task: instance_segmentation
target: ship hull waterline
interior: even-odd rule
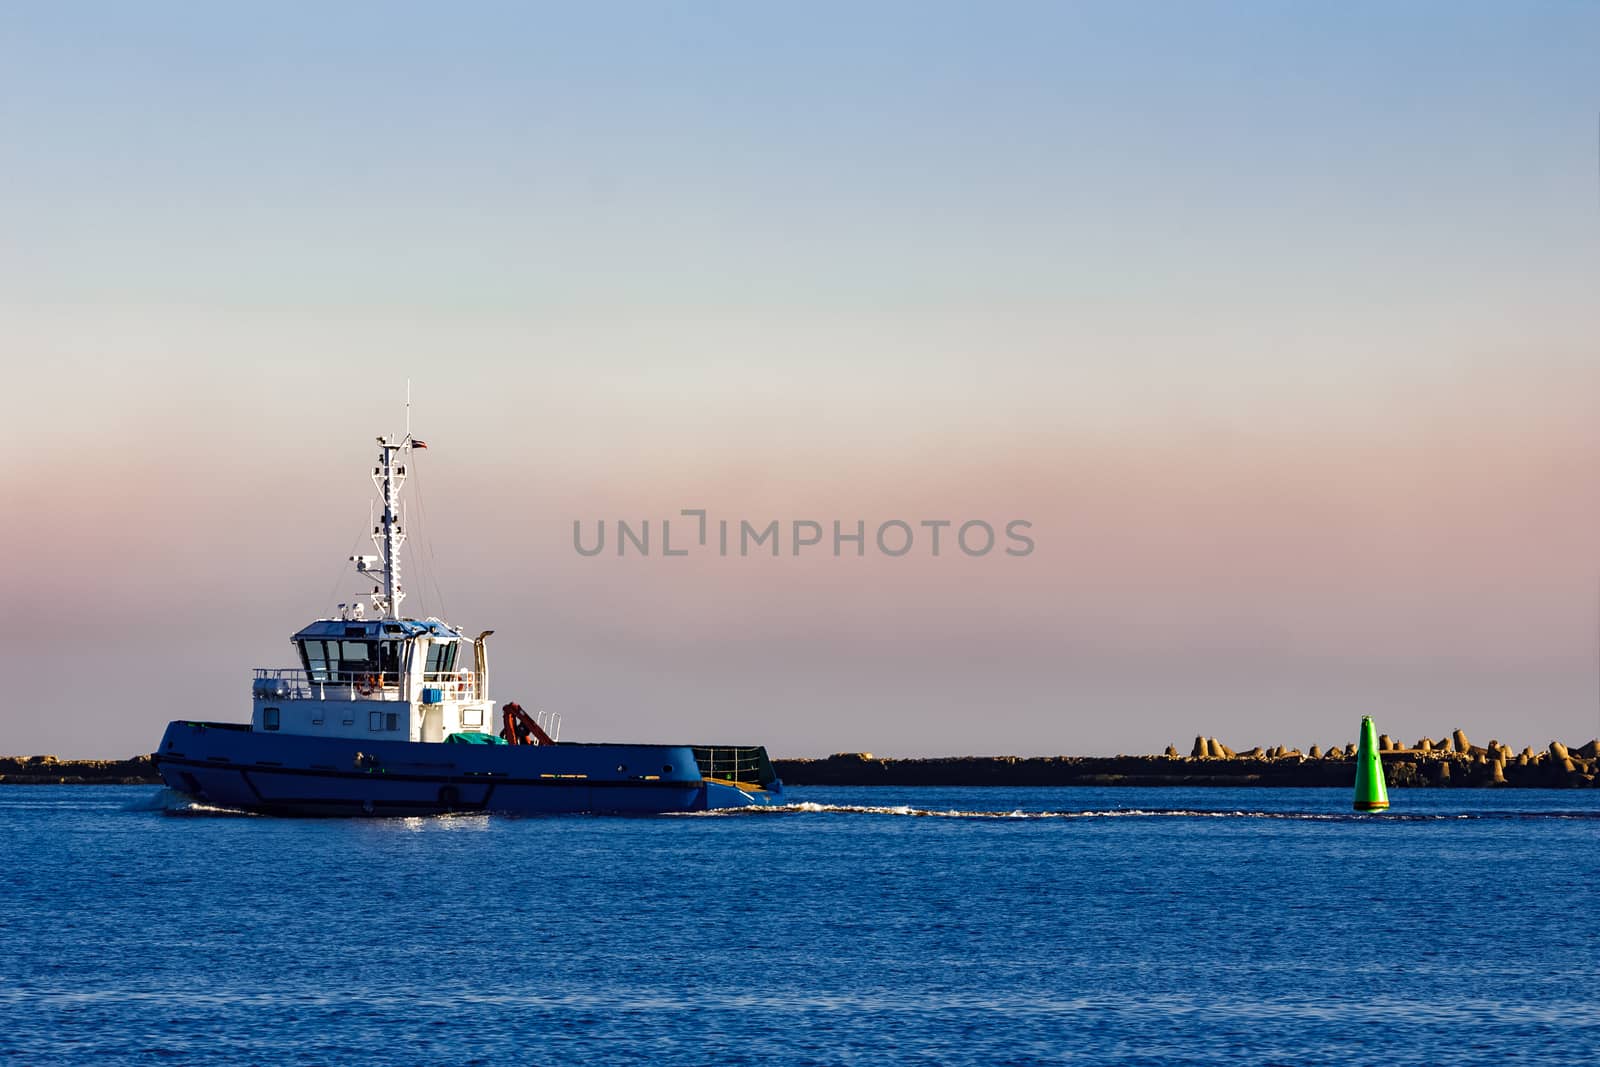
[[[758,785],[707,779],[700,771],[692,746],[635,744],[477,745],[312,737],[264,733],[231,723],[170,722],[154,760],[166,786],[208,805],[265,814],[296,816],[410,816],[458,813],[543,814],[663,814],[784,804],[781,780]]]

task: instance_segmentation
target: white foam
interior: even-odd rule
[[[169,788],[162,788],[147,796],[130,801],[122,810],[136,812],[158,812],[170,815],[191,816],[254,816],[251,812],[220,806],[207,804],[191,796]]]
[[[818,814],[865,815],[984,820],[1060,820],[1106,818],[1272,819],[1279,820],[1328,821],[1431,820],[1471,818],[1471,814],[1388,814],[1375,817],[1369,814],[1186,809],[1103,809],[1026,811],[1018,808],[1010,811],[914,808],[908,805],[888,806],[878,805],[831,804],[803,801],[790,804],[717,809],[686,814],[699,817]]]

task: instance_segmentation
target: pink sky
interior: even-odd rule
[[[1600,383],[1594,367],[1548,365],[1535,377],[1508,367],[1466,368],[1348,396],[1297,426],[1277,414],[1244,423],[1199,411],[1084,432],[1067,425],[912,427],[890,448],[875,448],[885,428],[865,420],[819,418],[804,396],[756,401],[797,411],[778,441],[738,447],[744,411],[727,432],[698,412],[672,429],[673,449],[606,418],[584,432],[579,418],[475,423],[471,409],[439,413],[436,390],[419,393],[418,429],[432,447],[416,459],[428,524],[414,511],[410,609],[437,613],[436,578],[453,622],[493,629],[497,695],[566,712],[573,737],[764,740],[780,754],[1153,751],[1207,732],[1244,744],[1337,741],[1365,712],[1407,737],[1456,727],[1522,744],[1593,735],[1599,590],[1592,547],[1600,519],[1593,473],[1600,442],[1587,405]],[[320,379],[308,372],[263,385],[255,404],[213,393],[221,409],[126,411],[102,424],[40,431],[7,470],[7,654],[50,683],[8,727],[9,749],[98,756],[143,750],[170,716],[242,717],[248,667],[288,663],[287,634],[360,590],[341,565],[365,522],[367,439],[399,416],[376,397],[317,418],[274,416],[286,397]],[[572,521],[652,520],[673,517],[680,546],[693,531],[684,506],[735,520],[853,520],[1028,519],[1037,547],[1029,557],[966,559],[946,542],[942,556],[835,558],[825,549],[771,557],[582,558],[571,548]],[[119,391],[87,380],[79,395],[108,414]],[[140,395],[153,401],[176,384],[167,368]]]

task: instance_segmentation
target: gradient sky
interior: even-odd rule
[[[1600,172],[1600,6],[1586,3],[583,4],[9,3],[0,8],[0,305],[3,663],[0,752],[108,756],[151,750],[168,718],[245,718],[249,667],[289,662],[288,634],[362,590],[344,563],[367,524],[372,436],[401,428],[405,378],[415,381],[419,456],[409,609],[491,628],[495,696],[562,712],[571,739],[764,742],[778,755],[1144,752],[1214,733],[1235,746],[1348,742],[1362,713],[1407,740],[1457,727],[1519,745],[1600,734]],[[582,559],[571,548],[572,521],[661,519],[693,506],[730,519],[1029,519],[1038,547],[1030,557]]]

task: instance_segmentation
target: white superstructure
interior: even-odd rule
[[[257,731],[316,736],[438,742],[453,733],[493,733],[497,729],[487,688],[486,630],[469,642],[458,628],[433,618],[422,620],[402,618],[399,608],[406,595],[401,582],[400,549],[406,539],[397,504],[412,449],[427,447],[408,432],[401,438],[381,437],[373,481],[381,496],[382,512],[371,533],[379,555],[350,557],[358,572],[374,581],[370,617],[362,603],[339,606],[338,617],[316,620],[292,637],[300,662],[298,667],[256,669],[252,685],[252,727]]]

